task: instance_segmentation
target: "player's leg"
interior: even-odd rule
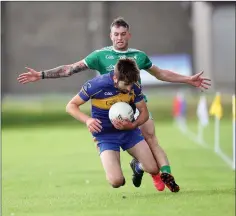
[[[123,175],[122,168],[121,170],[120,157],[119,146],[118,146],[114,148],[114,145],[113,145],[106,143],[102,143],[98,144],[98,149],[100,153],[100,156],[103,167],[106,174],[106,178],[113,188],[119,188],[119,187],[124,185],[125,183],[125,179]]]
[[[132,180],[135,187],[140,187],[142,180],[144,170],[150,173],[155,174],[159,172],[157,164],[153,156],[149,147],[145,141],[144,142],[144,138],[141,133],[140,129],[136,129],[131,131],[127,131],[122,138],[124,144],[121,144],[121,148],[128,151],[131,155],[135,157],[136,147],[133,151],[134,145],[135,147],[138,143],[142,142],[146,143],[144,145],[146,149],[143,154],[142,150],[144,149],[140,148],[136,150],[141,152],[139,153],[142,154],[141,159],[143,161],[142,157],[143,158],[147,157],[146,158],[143,164],[139,163],[136,159],[133,159],[130,165],[133,171],[133,176]],[[140,157],[138,156],[137,160]]]
[[[135,145],[132,148],[128,149],[127,150],[128,153],[135,158],[138,163],[137,163],[134,165],[138,167],[136,169],[137,171],[142,170],[151,174],[157,174],[159,171],[159,169],[151,151],[148,145],[144,139],[141,141],[140,141]]]
[[[144,124],[140,126],[141,131],[154,156],[160,169],[164,166],[167,166],[167,170],[168,172],[170,171],[169,162],[166,154],[162,148],[159,144],[155,133],[155,127],[154,122],[150,117]]]
[[[152,177],[153,183],[155,187],[158,191],[163,191],[165,189],[165,185],[161,179],[160,173],[156,174],[158,175],[151,175]],[[155,128],[151,126],[150,129],[151,130],[147,132],[149,133],[145,133],[146,138],[147,137],[151,137],[147,135],[150,133],[151,134],[155,134]],[[134,116],[135,120],[138,116],[139,114],[139,112],[136,108],[136,111]],[[147,141],[150,146],[152,142],[152,140],[151,139],[146,139],[146,143]],[[158,162],[158,160],[155,156],[158,154],[154,154],[154,156],[157,162]],[[151,113],[149,113],[149,118],[152,119]],[[132,160],[131,165],[134,163],[134,160]],[[159,168],[161,167],[159,162],[158,164]],[[154,146],[154,150],[155,150],[159,147],[155,148]],[[161,150],[163,151],[162,148]],[[152,149],[151,150],[152,152]]]
[[[130,165],[133,171],[133,176],[132,180],[135,187],[139,187],[140,186],[142,181],[143,171],[145,171],[152,175],[156,175],[159,171],[159,169],[151,151],[148,145],[145,140],[143,140],[141,141],[131,148],[127,150],[132,157],[134,158],[136,158],[131,161]]]
[[[153,180],[155,187],[159,190],[164,189],[160,180],[161,177],[161,179],[169,189],[173,192],[178,192],[179,190],[179,186],[175,183],[175,179],[174,178],[171,174],[171,170],[168,159],[166,154],[159,144],[157,138],[155,134],[155,127],[154,122],[150,117],[149,120],[143,124],[140,128],[145,139],[149,146],[160,169],[162,173],[157,175],[152,175]]]

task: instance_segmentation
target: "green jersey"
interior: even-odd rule
[[[136,61],[137,65],[140,70],[144,69],[145,70],[149,69],[152,65],[152,63],[148,57],[145,53],[139,50],[130,48],[126,51],[120,51],[114,50],[113,46],[108,46],[110,47],[105,47],[99,50],[97,50],[88,55],[84,60],[84,62],[88,67],[89,68],[97,71],[101,74],[105,74],[110,72],[114,70],[114,67],[118,60],[121,59],[130,58]],[[141,81],[140,79],[140,83],[141,85]]]

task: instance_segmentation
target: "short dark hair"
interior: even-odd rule
[[[121,26],[128,29],[129,31],[129,27],[130,28],[128,23],[125,21],[123,17],[116,17],[118,18],[114,19],[110,27],[110,30],[113,26],[120,27]]]
[[[115,69],[115,74],[117,77],[119,81],[123,81],[127,84],[131,84],[137,82],[140,78],[140,72],[136,63],[133,59],[127,58],[125,59],[120,59],[117,63]]]

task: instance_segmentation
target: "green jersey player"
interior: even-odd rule
[[[108,46],[110,47],[105,47],[99,50],[97,50],[88,55],[84,60],[85,65],[89,68],[97,71],[101,74],[105,74],[110,72],[114,70],[115,65],[119,59],[124,59],[129,58],[135,60],[140,70],[146,70],[152,67],[152,63],[146,54],[140,50],[129,48],[125,51],[121,51],[117,50],[112,46]],[[141,84],[141,79],[140,82]]]
[[[89,55],[84,59],[73,64],[60,66],[55,68],[38,72],[31,68],[27,68],[28,72],[19,75],[18,81],[23,84],[38,81],[42,79],[55,78],[67,77],[85,70],[89,68],[97,71],[102,74],[112,71],[117,60],[121,58],[133,58],[137,63],[139,69],[143,69],[158,79],[163,81],[189,84],[195,87],[206,89],[210,86],[210,79],[202,77],[203,72],[201,72],[192,76],[184,76],[168,70],[164,70],[151,63],[151,62],[145,53],[138,50],[128,48],[128,42],[131,37],[128,24],[124,19],[119,17],[120,18],[115,19],[111,25],[110,37],[113,45],[94,52]],[[161,171],[161,175],[152,176],[155,187],[159,190],[164,190],[164,183],[173,192],[177,192],[180,187],[174,187],[175,183],[166,154],[159,144],[155,134],[155,128],[153,120],[150,117],[149,120],[143,124],[140,128],[144,137],[148,144],[156,160]],[[133,182],[136,187],[140,187],[143,173],[137,173],[133,168]],[[134,163],[140,163],[133,159],[130,166],[134,168]]]

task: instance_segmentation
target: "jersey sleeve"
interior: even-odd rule
[[[99,52],[95,51],[91,53],[86,57],[85,56],[84,62],[88,67],[89,69],[98,70],[99,65],[98,64],[98,53]]]
[[[98,90],[97,85],[96,85],[94,80],[90,80],[86,82],[82,87],[78,94],[84,101],[88,101],[92,96],[98,92]]]
[[[147,57],[146,53],[142,52],[140,52],[138,61],[138,65],[140,70],[144,69],[145,70],[149,69],[152,65],[152,63],[148,56]]]
[[[142,86],[141,85],[137,83],[137,85],[135,82],[134,86],[135,85],[134,93],[135,93],[134,103],[137,103],[143,100],[144,98],[144,96],[142,90]]]

